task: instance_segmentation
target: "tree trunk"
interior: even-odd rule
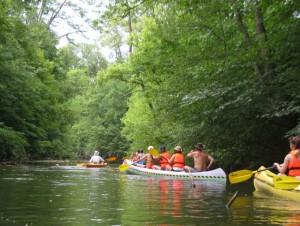
[[[256,35],[258,42],[260,46],[260,53],[263,60],[264,58],[264,77],[269,79],[272,80],[275,76],[274,68],[273,67],[270,62],[269,57],[269,52],[267,48],[264,46],[267,46],[267,39],[266,30],[263,23],[263,19],[261,11],[258,5],[258,1],[256,0],[252,0],[252,2],[254,5],[255,10],[254,13],[255,19]]]
[[[237,7],[236,0],[232,0],[234,8],[236,21],[239,28],[243,35],[244,41],[246,45],[246,48],[249,49],[249,47],[251,44],[250,36],[246,27],[243,23],[242,16],[240,9]],[[256,74],[261,82],[262,82],[263,78],[263,72],[258,63],[256,62],[254,62],[253,67]]]
[[[128,23],[129,35],[131,36],[132,31],[132,27],[131,14],[131,9],[129,9],[128,14]],[[129,54],[133,53],[132,52],[132,43],[130,43],[129,48]]]

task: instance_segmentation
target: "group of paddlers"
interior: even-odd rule
[[[174,148],[174,154],[172,155],[166,150],[165,146],[160,146],[160,152],[159,156],[153,156],[149,151],[155,147],[151,146],[147,147],[148,153],[144,154],[143,150],[139,150],[131,156],[130,160],[133,162],[133,165],[140,167],[157,170],[176,171],[181,172],[179,171],[194,172],[200,172],[209,170],[211,166],[214,162],[214,158],[207,153],[203,152],[204,147],[206,146],[201,143],[195,144],[195,150],[191,150],[186,156],[187,158],[192,157],[194,161],[194,167],[192,167],[185,165],[185,157],[182,153],[182,149],[179,145]]]

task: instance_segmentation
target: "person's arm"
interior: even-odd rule
[[[173,155],[169,161],[170,164],[174,164],[173,163],[175,159],[175,155]]]
[[[100,159],[99,157],[100,162],[104,162],[105,160],[100,156],[99,155]]]
[[[211,166],[214,162],[214,158],[208,154],[208,157],[209,163],[207,167],[207,170],[209,170]]]
[[[94,161],[93,160],[93,155],[89,161],[90,162]]]
[[[187,157],[193,157],[193,154],[194,150],[191,150],[187,155]]]
[[[153,156],[153,159],[156,160],[161,160],[159,159],[164,158],[160,155],[158,156]]]
[[[137,161],[138,162],[142,161],[147,158],[147,154],[144,155],[144,156]]]
[[[291,154],[288,154],[285,158],[283,164],[274,163],[274,167],[275,165],[279,173],[284,174],[285,174],[291,159]]]

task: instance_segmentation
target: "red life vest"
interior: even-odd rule
[[[296,150],[294,150],[289,153],[292,155],[292,160],[290,164],[288,166],[288,176],[300,176],[300,162],[296,156],[295,156],[297,152],[298,151],[300,155],[300,149]]]
[[[168,164],[169,166],[169,163],[167,159],[170,159],[171,157],[171,155],[167,152],[163,152],[162,154],[161,152],[162,159],[161,157],[160,162],[161,168],[165,168]]]
[[[183,168],[184,166],[184,156],[180,153],[175,153],[175,155],[174,153],[175,157],[174,161],[172,165],[172,167]]]

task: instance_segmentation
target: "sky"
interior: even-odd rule
[[[57,18],[54,22],[53,26],[51,28],[59,37],[63,36],[68,33],[73,33],[69,35],[74,40],[75,44],[85,43],[101,45],[100,36],[100,32],[94,29],[86,22],[72,9],[68,6],[64,6],[61,11],[61,13],[71,17],[72,18],[72,22],[78,24],[80,27],[80,29],[85,31],[84,36],[79,33],[74,33],[76,31],[71,27],[69,26],[67,22],[61,19]],[[84,4],[82,0],[68,0],[78,5],[85,10],[89,12],[84,15],[90,19],[96,19],[97,15],[93,12],[92,8],[88,4]],[[106,47],[101,47],[103,55],[110,61],[112,61],[111,56],[113,52]],[[68,40],[66,37],[62,37],[57,47],[60,48],[68,44]],[[58,2],[63,2],[63,0],[58,0]]]

